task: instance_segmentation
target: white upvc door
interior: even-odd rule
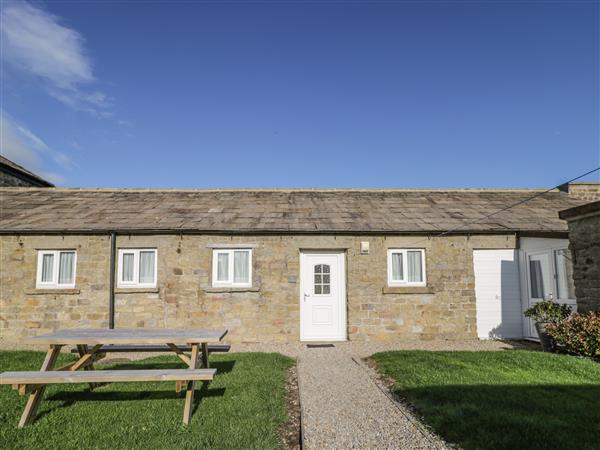
[[[521,306],[518,253],[513,249],[475,249],[473,253],[475,283],[477,330],[479,339],[518,338],[523,338],[523,318]]]
[[[301,341],[335,341],[346,340],[347,335],[346,314],[345,252],[311,252],[303,251],[300,255],[300,337]]]
[[[527,249],[523,252],[526,280],[524,296],[526,300],[525,309],[544,299],[552,299],[559,303],[568,304],[575,312],[577,306],[574,291],[571,256],[567,246],[568,242],[561,240],[552,241],[546,248]],[[524,330],[526,336],[536,338],[538,337],[534,322],[530,319],[526,319]]]

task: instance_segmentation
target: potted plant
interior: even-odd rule
[[[553,352],[555,349],[555,343],[554,341],[547,331],[546,326],[550,323],[558,323],[568,318],[571,313],[571,308],[569,305],[556,303],[550,298],[539,302],[524,312],[525,316],[535,321],[535,326],[539,336],[543,351],[548,352]]]

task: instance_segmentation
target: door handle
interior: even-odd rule
[[[303,300],[306,301],[306,298],[311,296],[309,295],[311,294],[309,294],[305,292],[303,296]]]

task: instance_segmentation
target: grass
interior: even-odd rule
[[[95,448],[126,449],[134,448],[155,449],[171,448],[270,449],[279,447],[278,429],[287,418],[285,371],[295,363],[292,359],[275,353],[243,353],[211,356],[211,366],[217,369],[215,380],[208,385],[196,386],[196,408],[188,429],[182,425],[184,394],[176,395],[174,382],[134,383],[117,383],[100,387],[91,392],[86,385],[50,385],[38,410],[37,420],[30,426],[18,430],[17,425],[26,400],[8,386],[0,386],[0,449],[18,448],[55,449]],[[45,354],[37,352],[16,351],[12,352],[0,352],[0,371],[17,370],[39,370]],[[181,368],[185,366],[174,356],[161,356],[118,365],[113,368]],[[56,365],[61,365],[74,358],[63,354]]]
[[[394,380],[394,391],[413,405],[424,421],[449,443],[456,444],[465,449],[561,449],[600,450],[600,364],[587,360],[568,356],[518,350],[489,352],[449,352],[397,351],[378,353],[372,356],[380,371]]]

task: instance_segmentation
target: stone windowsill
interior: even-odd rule
[[[115,290],[115,294],[126,294],[145,293],[156,293],[160,292],[158,287],[154,288],[116,288]]]
[[[65,289],[59,288],[55,289],[41,288],[39,289],[33,288],[31,289],[26,289],[25,293],[28,295],[73,295],[80,294],[80,289],[73,288]]]
[[[204,288],[204,291],[208,293],[227,293],[250,292],[260,292],[260,287],[253,286],[251,287],[210,287]]]
[[[433,294],[434,292],[433,288],[426,286],[409,286],[399,287],[397,286],[395,287],[386,286],[382,288],[383,294]]]

